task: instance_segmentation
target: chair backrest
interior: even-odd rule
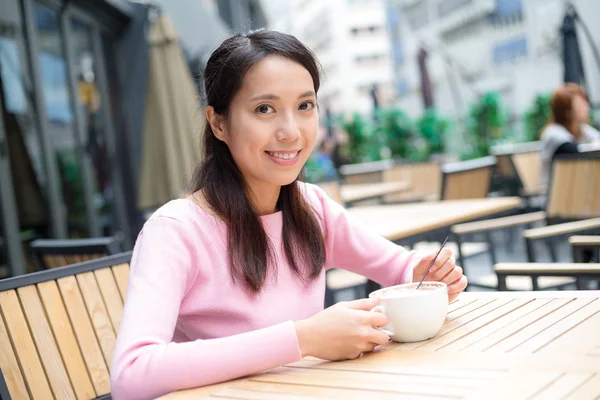
[[[409,163],[396,165],[387,170],[383,171],[383,182],[407,181],[411,183],[411,188],[409,192],[404,192],[397,194],[388,195],[384,198],[386,202],[402,201],[408,198],[417,199],[417,198],[426,199],[428,198],[439,199],[442,176],[440,162],[425,162],[421,163]]]
[[[540,152],[543,146],[540,141],[510,144],[494,146],[491,150],[492,155],[496,156],[496,177],[502,180],[505,184],[509,184],[515,191],[520,190],[523,195],[539,193],[542,187],[541,174],[542,165]]]
[[[110,393],[109,373],[118,329],[120,323],[128,281],[131,252],[116,255],[63,267],[37,272],[0,281],[0,368],[10,395],[12,399],[94,399]]]
[[[335,201],[341,205],[345,205],[345,204],[341,196],[339,183],[336,181],[328,181],[326,182],[322,182],[317,184],[323,191]]]
[[[376,183],[383,181],[383,172],[388,169],[394,166],[394,160],[381,160],[383,161],[368,162],[356,164],[350,164],[341,166],[339,171],[344,184],[353,184]]]
[[[446,164],[442,168],[442,187],[441,194],[443,200],[455,200],[484,198],[488,196],[490,189],[492,176],[496,165],[496,158],[491,156],[472,160]]]
[[[59,267],[119,253],[121,249],[119,241],[115,238],[109,237],[99,237],[97,238],[75,239],[39,239],[34,241],[30,244],[30,248],[34,261],[40,269],[46,269]]]
[[[600,216],[600,152],[592,152],[588,153],[559,155],[553,161],[546,210],[549,220],[574,220]]]
[[[528,152],[515,153],[510,156],[512,165],[516,171],[519,182],[524,194],[530,193],[534,193],[540,190],[544,186],[542,180],[542,163],[540,151],[532,151]]]

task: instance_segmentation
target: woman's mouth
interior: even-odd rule
[[[283,165],[293,165],[298,161],[301,150],[297,150],[293,151],[266,151],[271,160],[278,164]]]

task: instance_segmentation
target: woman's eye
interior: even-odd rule
[[[310,101],[309,102],[305,102],[300,105],[299,109],[305,111],[312,110],[315,106],[314,102]]]
[[[256,110],[257,112],[263,114],[269,114],[273,112],[274,112],[274,110],[271,106],[267,105],[261,105],[256,108]]]

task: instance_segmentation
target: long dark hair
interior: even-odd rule
[[[194,174],[190,187],[192,194],[203,189],[203,194],[213,211],[227,224],[229,261],[231,272],[235,281],[243,281],[252,293],[259,293],[264,284],[270,266],[276,265],[275,252],[256,211],[249,188],[235,162],[226,143],[216,138],[208,121],[204,130],[204,157]],[[207,63],[204,75],[207,106],[212,106],[217,114],[226,116],[233,98],[241,87],[245,75],[250,68],[265,57],[275,55],[287,58],[300,64],[310,73],[316,94],[320,85],[319,65],[313,53],[293,36],[275,31],[261,30],[246,34],[238,34],[224,41],[212,54]],[[283,216],[283,239],[285,256],[294,272],[307,283],[315,279],[320,273],[325,262],[325,252],[324,237],[315,213],[302,194],[297,179],[292,184],[282,186],[277,205]]]

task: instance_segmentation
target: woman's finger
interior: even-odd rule
[[[466,288],[468,284],[468,280],[466,276],[464,274],[458,281],[448,286],[448,292],[452,294],[457,294],[462,292]]]
[[[452,259],[453,254],[451,249],[447,248],[443,248],[440,253],[431,269],[431,272],[435,272],[441,269],[448,261],[448,260]],[[435,257],[435,253],[433,256]]]
[[[454,257],[450,256],[432,275],[432,280],[438,281],[442,281],[444,278],[446,276],[454,270],[456,265],[455,266],[455,261]]]
[[[463,275],[463,271],[461,267],[457,266],[455,266],[448,274],[441,279],[441,281],[445,283],[449,286],[459,281]]]

